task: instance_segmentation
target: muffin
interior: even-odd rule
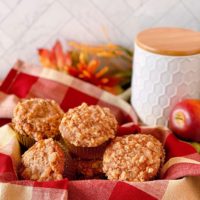
[[[62,136],[67,146],[72,153],[82,158],[89,159],[93,159],[101,157],[106,147],[110,140],[114,138],[117,130],[118,125],[117,121],[115,117],[111,112],[109,108],[103,108],[97,105],[93,105],[89,106],[85,103],[82,103],[81,105],[75,108],[71,109],[66,113],[64,115],[59,128]]]
[[[64,178],[65,177],[69,178],[69,179],[73,177],[74,169],[72,164],[72,160],[70,156],[67,152],[64,152],[62,148],[59,144],[59,143],[55,141],[51,138],[43,140],[41,140],[37,142],[22,155],[22,159],[21,168],[19,169],[20,175],[21,178],[27,180],[41,181],[60,180]]]
[[[59,129],[59,125],[63,116],[64,113],[57,103],[53,100],[42,99],[38,98],[34,98],[30,99],[27,99],[23,100],[17,104],[14,110],[13,114],[12,125],[13,123],[13,128],[17,131],[19,140],[24,146],[29,147],[31,146],[37,141],[48,138],[55,138],[60,136]]]
[[[77,178],[78,179],[100,179],[105,177],[102,168],[102,160],[89,160],[75,159],[74,162],[76,170]]]
[[[163,163],[165,154],[164,149],[160,141],[155,138],[155,137],[151,135],[139,134],[132,135],[128,135],[121,137],[116,137],[112,142],[106,149],[103,156],[103,170],[109,180],[137,181],[141,182],[151,180],[156,177]]]

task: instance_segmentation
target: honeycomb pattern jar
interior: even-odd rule
[[[167,125],[169,113],[173,106],[179,101],[185,98],[200,98],[200,33],[188,29],[172,28],[153,28],[144,31],[138,34],[135,41],[134,67],[132,79],[132,91],[131,102],[134,108],[142,122],[149,125]]]

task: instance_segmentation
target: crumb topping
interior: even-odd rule
[[[161,142],[151,135],[139,134],[133,135],[128,135],[121,137],[116,137],[107,148],[104,154],[103,159],[103,171],[105,172],[109,180],[116,180],[137,181],[141,181],[139,182],[150,180],[156,176],[164,159],[164,150]]]
[[[37,141],[48,138],[53,137],[59,134],[59,125],[64,114],[62,110],[57,103],[53,100],[46,100],[37,98],[33,98],[31,99],[23,100],[17,104],[17,105],[14,110],[13,116],[13,120],[12,120],[15,130],[20,134],[29,136]]]
[[[57,142],[50,138],[51,139],[41,140],[36,143],[22,155],[22,163],[21,176],[25,179],[42,181],[55,180],[59,180],[63,179],[63,175],[65,162],[65,158],[64,153],[62,149]]]
[[[75,108],[71,109],[65,114],[61,122],[60,129],[61,134],[63,137],[65,139],[72,144],[76,146],[85,147],[95,147],[100,145],[112,138],[114,138],[117,130],[117,121],[115,117],[111,112],[109,108],[103,108],[97,105],[93,105],[89,106],[85,103],[84,103],[79,106]]]

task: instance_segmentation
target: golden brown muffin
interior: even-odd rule
[[[85,103],[84,103],[79,106],[75,108],[69,110],[64,116],[62,120],[59,128],[62,136],[70,151],[78,156],[82,158],[91,159],[101,157],[110,139],[114,138],[116,133],[118,124],[116,118],[111,112],[109,108],[103,108],[97,105],[93,105],[89,106]]]
[[[116,137],[108,147],[104,153],[103,158],[103,170],[107,177],[111,180],[137,181],[145,181],[153,179],[157,175],[162,164],[164,160],[165,153],[161,142],[151,135],[139,134],[131,135],[126,135],[122,137]]]
[[[51,138],[48,139],[42,140],[41,140],[37,142],[22,155],[22,162],[20,170],[20,175],[23,179],[30,180],[44,181],[55,180],[60,180],[64,178],[62,177],[69,176],[68,178],[71,178],[74,168],[73,170],[72,160],[69,154],[67,154],[63,150],[59,143],[55,141]]]
[[[14,110],[13,115],[12,124],[13,122],[13,127],[18,133],[18,137],[21,143],[26,146],[29,147],[36,141],[38,141],[42,139],[59,137],[58,136],[60,135],[59,130],[59,125],[63,116],[64,113],[57,103],[53,100],[42,99],[38,98],[34,98],[30,99],[27,99],[23,100],[17,104]]]

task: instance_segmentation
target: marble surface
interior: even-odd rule
[[[196,0],[107,0],[0,0],[0,80],[4,77],[17,59],[19,58],[32,63],[38,63],[37,48],[42,47],[51,47],[56,39],[60,39],[65,45],[68,40],[76,40],[91,43],[98,43],[111,42],[121,44],[133,49],[133,41],[136,34],[140,31],[150,27],[163,26],[176,26],[190,28],[196,30],[200,30],[200,1]]]

